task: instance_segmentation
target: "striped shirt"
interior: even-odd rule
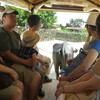
[[[25,59],[30,58],[31,58],[33,53],[39,54],[37,53],[39,52],[35,49],[31,47],[27,47],[21,46],[19,53],[20,53],[20,57]]]

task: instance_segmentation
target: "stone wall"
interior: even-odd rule
[[[82,34],[77,34],[65,33],[61,33],[59,32],[55,29],[41,29],[39,32],[39,33],[41,37],[41,41],[55,40],[61,40],[66,41],[64,40],[69,41],[75,42],[84,41],[86,36],[85,37],[83,33],[84,38],[82,40],[81,36],[82,38]]]
[[[68,41],[75,42],[80,42],[86,40],[86,35],[84,34],[78,33],[74,34],[68,33],[61,33],[57,31],[59,30],[53,29],[39,29],[41,30],[37,33],[39,33],[41,37],[41,40],[39,41],[43,41],[56,40]],[[16,27],[15,29],[20,35],[24,33],[24,31],[28,28],[22,27]]]

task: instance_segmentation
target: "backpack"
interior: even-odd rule
[[[60,73],[62,77],[63,76],[66,76],[79,66],[81,64],[82,64],[87,55],[87,52],[86,52],[81,48],[78,55],[74,58],[70,65],[67,66],[62,69]]]

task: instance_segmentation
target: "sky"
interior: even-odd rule
[[[86,22],[87,19],[89,15],[89,13],[79,13],[65,12],[56,12],[57,20],[56,24],[63,24],[61,25],[65,26],[67,22],[68,24],[70,20],[73,19],[81,19]]]

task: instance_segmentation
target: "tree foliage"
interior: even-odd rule
[[[43,25],[43,28],[47,28],[45,29],[50,28],[51,28],[54,23],[56,22],[57,18],[58,17],[54,15],[56,15],[56,12],[50,11],[43,11],[41,12],[37,12],[37,14],[41,17],[41,21]]]
[[[61,23],[60,26],[61,29],[65,29],[65,25],[64,27]]]
[[[79,27],[83,26],[84,22],[82,19],[74,19],[76,20],[72,19],[71,18],[70,23],[66,23],[66,27]]]

